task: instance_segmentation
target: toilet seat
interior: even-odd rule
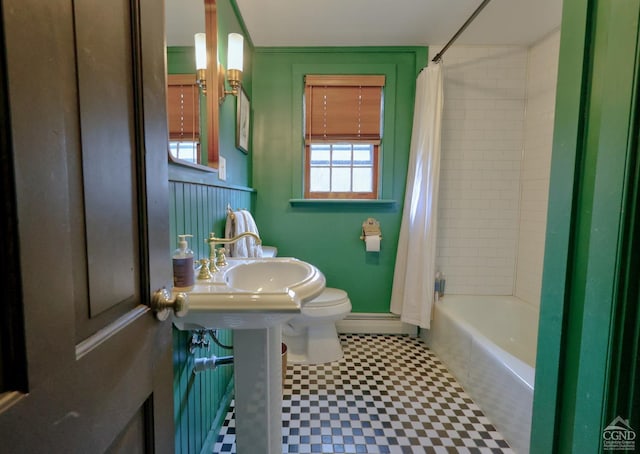
[[[298,321],[301,317],[307,320],[307,323],[314,323],[333,322],[343,318],[347,313],[351,311],[351,303],[346,292],[342,290],[333,288],[325,288],[321,294],[313,300],[303,303],[300,316],[296,317],[293,321]]]
[[[319,296],[304,304],[304,308],[311,307],[320,307],[333,306],[344,302],[349,299],[347,293],[343,290],[338,289],[334,288],[325,288]]]

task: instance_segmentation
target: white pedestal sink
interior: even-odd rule
[[[197,282],[189,293],[189,311],[184,317],[174,319],[174,325],[180,330],[207,329],[234,329],[236,444],[238,454],[266,453],[281,454],[281,408],[282,404],[281,333],[280,325],[299,313],[302,305],[320,294],[325,287],[325,276],[314,266],[296,259],[279,257],[259,259],[228,259],[229,264],[209,280]]]

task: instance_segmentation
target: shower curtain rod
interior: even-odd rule
[[[443,48],[432,60],[433,63],[438,63],[441,59],[443,55],[446,51],[476,17],[482,10],[491,0],[483,0],[482,2],[474,12],[461,27],[447,43]]]

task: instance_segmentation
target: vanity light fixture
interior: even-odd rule
[[[220,103],[224,101],[226,95],[230,94],[234,96],[238,95],[242,80],[243,62],[243,53],[244,39],[242,35],[237,33],[230,33],[228,37],[227,62],[228,68],[226,71],[226,78],[232,90],[223,89],[221,92]],[[222,84],[224,84],[224,74],[223,79]]]
[[[206,37],[206,33],[196,33],[194,37],[195,41],[195,49],[196,71],[196,81],[203,93],[206,93],[206,75],[207,60]]]

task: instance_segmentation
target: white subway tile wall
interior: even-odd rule
[[[559,31],[529,49],[522,47],[507,47],[459,46],[450,48],[444,58],[444,101],[437,249],[437,267],[447,276],[446,293],[467,294],[516,295],[532,303],[539,302],[548,186],[558,50]],[[440,49],[431,46],[430,53],[434,56]]]
[[[521,184],[520,221],[517,260],[516,283],[515,295],[522,299],[539,307],[540,300],[546,226],[550,168],[555,108],[560,32],[556,31],[530,48],[529,53],[524,140],[524,155],[522,165]]]
[[[447,276],[446,293],[512,295],[514,290],[515,269],[519,221],[519,197],[520,172],[524,135],[524,120],[527,71],[527,49],[522,47],[459,46],[450,48],[444,56],[444,100],[439,203],[437,267]]]

